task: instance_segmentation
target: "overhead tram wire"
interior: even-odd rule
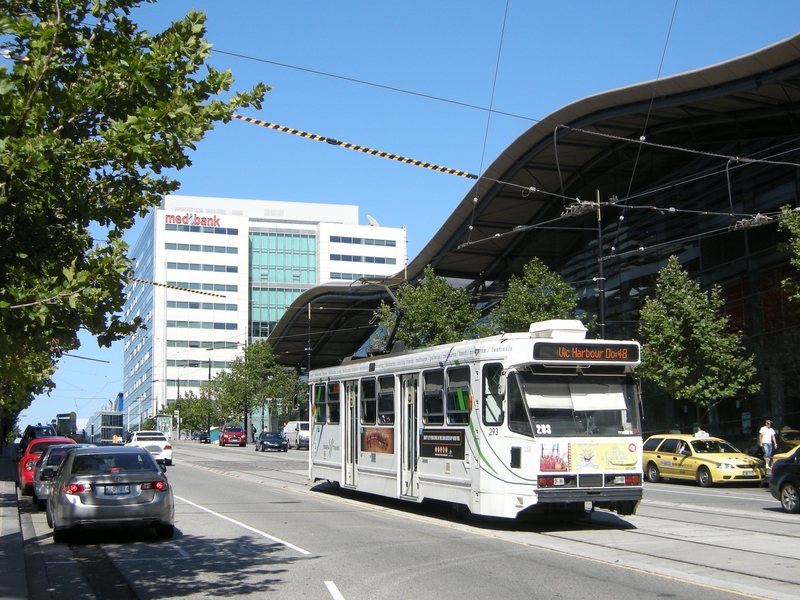
[[[297,136],[364,153],[444,173],[470,179],[478,179],[478,175],[437,165],[427,162],[409,158],[387,152],[381,151],[319,135],[239,115],[234,113],[232,117],[246,122]]]
[[[502,25],[495,70],[493,81],[492,90],[486,124],[480,163],[479,172],[483,172],[483,167],[491,120],[493,104],[494,100],[501,56],[509,5],[510,0],[507,0],[504,12],[503,24]],[[468,241],[470,240],[474,225],[475,213],[477,205],[480,186],[480,179],[476,186],[476,195],[473,201],[471,218],[468,233]]]
[[[536,123],[539,119],[497,110],[463,102],[386,85],[311,69],[250,56],[216,49],[212,49],[212,52],[295,70],[350,82],[427,99],[482,111],[487,111],[499,115],[511,117]]]

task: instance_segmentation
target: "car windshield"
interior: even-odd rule
[[[695,453],[701,454],[714,453],[740,453],[739,450],[727,442],[722,440],[697,440],[690,443]]]
[[[517,372],[508,377],[509,427],[515,432],[538,436],[595,436],[631,434],[639,430],[636,421],[635,390],[631,381],[623,377],[613,376],[584,376],[567,378],[537,375],[530,372]]]
[[[236,427],[226,427],[225,430],[227,432],[236,433],[240,433],[243,431],[242,427],[238,426],[234,426]]]
[[[266,433],[262,433],[262,438],[268,440],[281,440],[283,439],[281,434],[276,432],[264,432]]]
[[[800,440],[800,432],[796,431],[787,431],[780,433],[784,440],[791,441],[796,441]]]
[[[62,461],[68,450],[65,448],[51,451],[47,458],[46,465],[49,466],[56,466],[60,465]]]
[[[75,457],[72,466],[71,473],[77,475],[142,472],[160,471],[148,453],[98,453],[96,454],[83,454]]]

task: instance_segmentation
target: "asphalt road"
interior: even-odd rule
[[[25,498],[21,509],[26,548],[28,563],[41,571],[29,593],[32,599],[55,598],[255,598],[278,594],[285,598],[352,600],[386,598],[434,600],[500,597],[506,599],[583,598],[625,600],[667,597],[710,600],[737,598],[797,598],[800,594],[800,516],[785,514],[764,487],[702,488],[689,484],[645,484],[645,499],[635,516],[625,517],[599,510],[586,519],[566,521],[543,519],[524,522],[459,520],[441,505],[414,505],[329,490],[325,484],[314,486],[307,480],[307,452],[255,453],[251,444],[244,448],[207,446],[192,442],[178,442],[168,476],[176,496],[176,536],[161,542],[150,532],[103,532],[86,535],[69,545],[54,544],[44,518]]]

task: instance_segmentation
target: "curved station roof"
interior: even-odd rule
[[[800,134],[800,39],[798,35],[748,55],[713,66],[584,98],[560,109],[529,128],[493,162],[422,251],[391,281],[319,285],[300,296],[288,309],[268,338],[280,363],[304,369],[333,365],[358,350],[376,328],[371,315],[381,302],[393,303],[390,289],[404,281],[415,282],[429,263],[438,275],[457,280],[485,304],[502,296],[510,275],[520,276],[524,265],[536,256],[553,270],[564,272],[590,252],[597,256],[598,222],[597,199],[602,209],[602,229],[612,229],[628,211],[663,206],[681,193],[676,182],[709,177],[727,179],[728,193],[720,206],[719,189],[705,198],[702,183],[694,182],[684,204],[702,211],[711,202],[717,211],[727,212],[726,224],[738,218],[731,192],[731,178],[745,177],[743,167],[780,159],[789,137]],[[648,244],[645,226],[603,243],[603,254],[626,252]]]

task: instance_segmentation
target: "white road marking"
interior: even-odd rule
[[[329,592],[334,600],[345,600],[343,595],[339,591],[337,587],[334,582],[330,581],[325,581],[325,584]]]
[[[283,545],[305,555],[310,555],[311,553],[286,541],[282,540],[267,533],[209,509],[176,495],[175,498],[190,505],[207,512],[221,519],[225,520],[252,532]]]

